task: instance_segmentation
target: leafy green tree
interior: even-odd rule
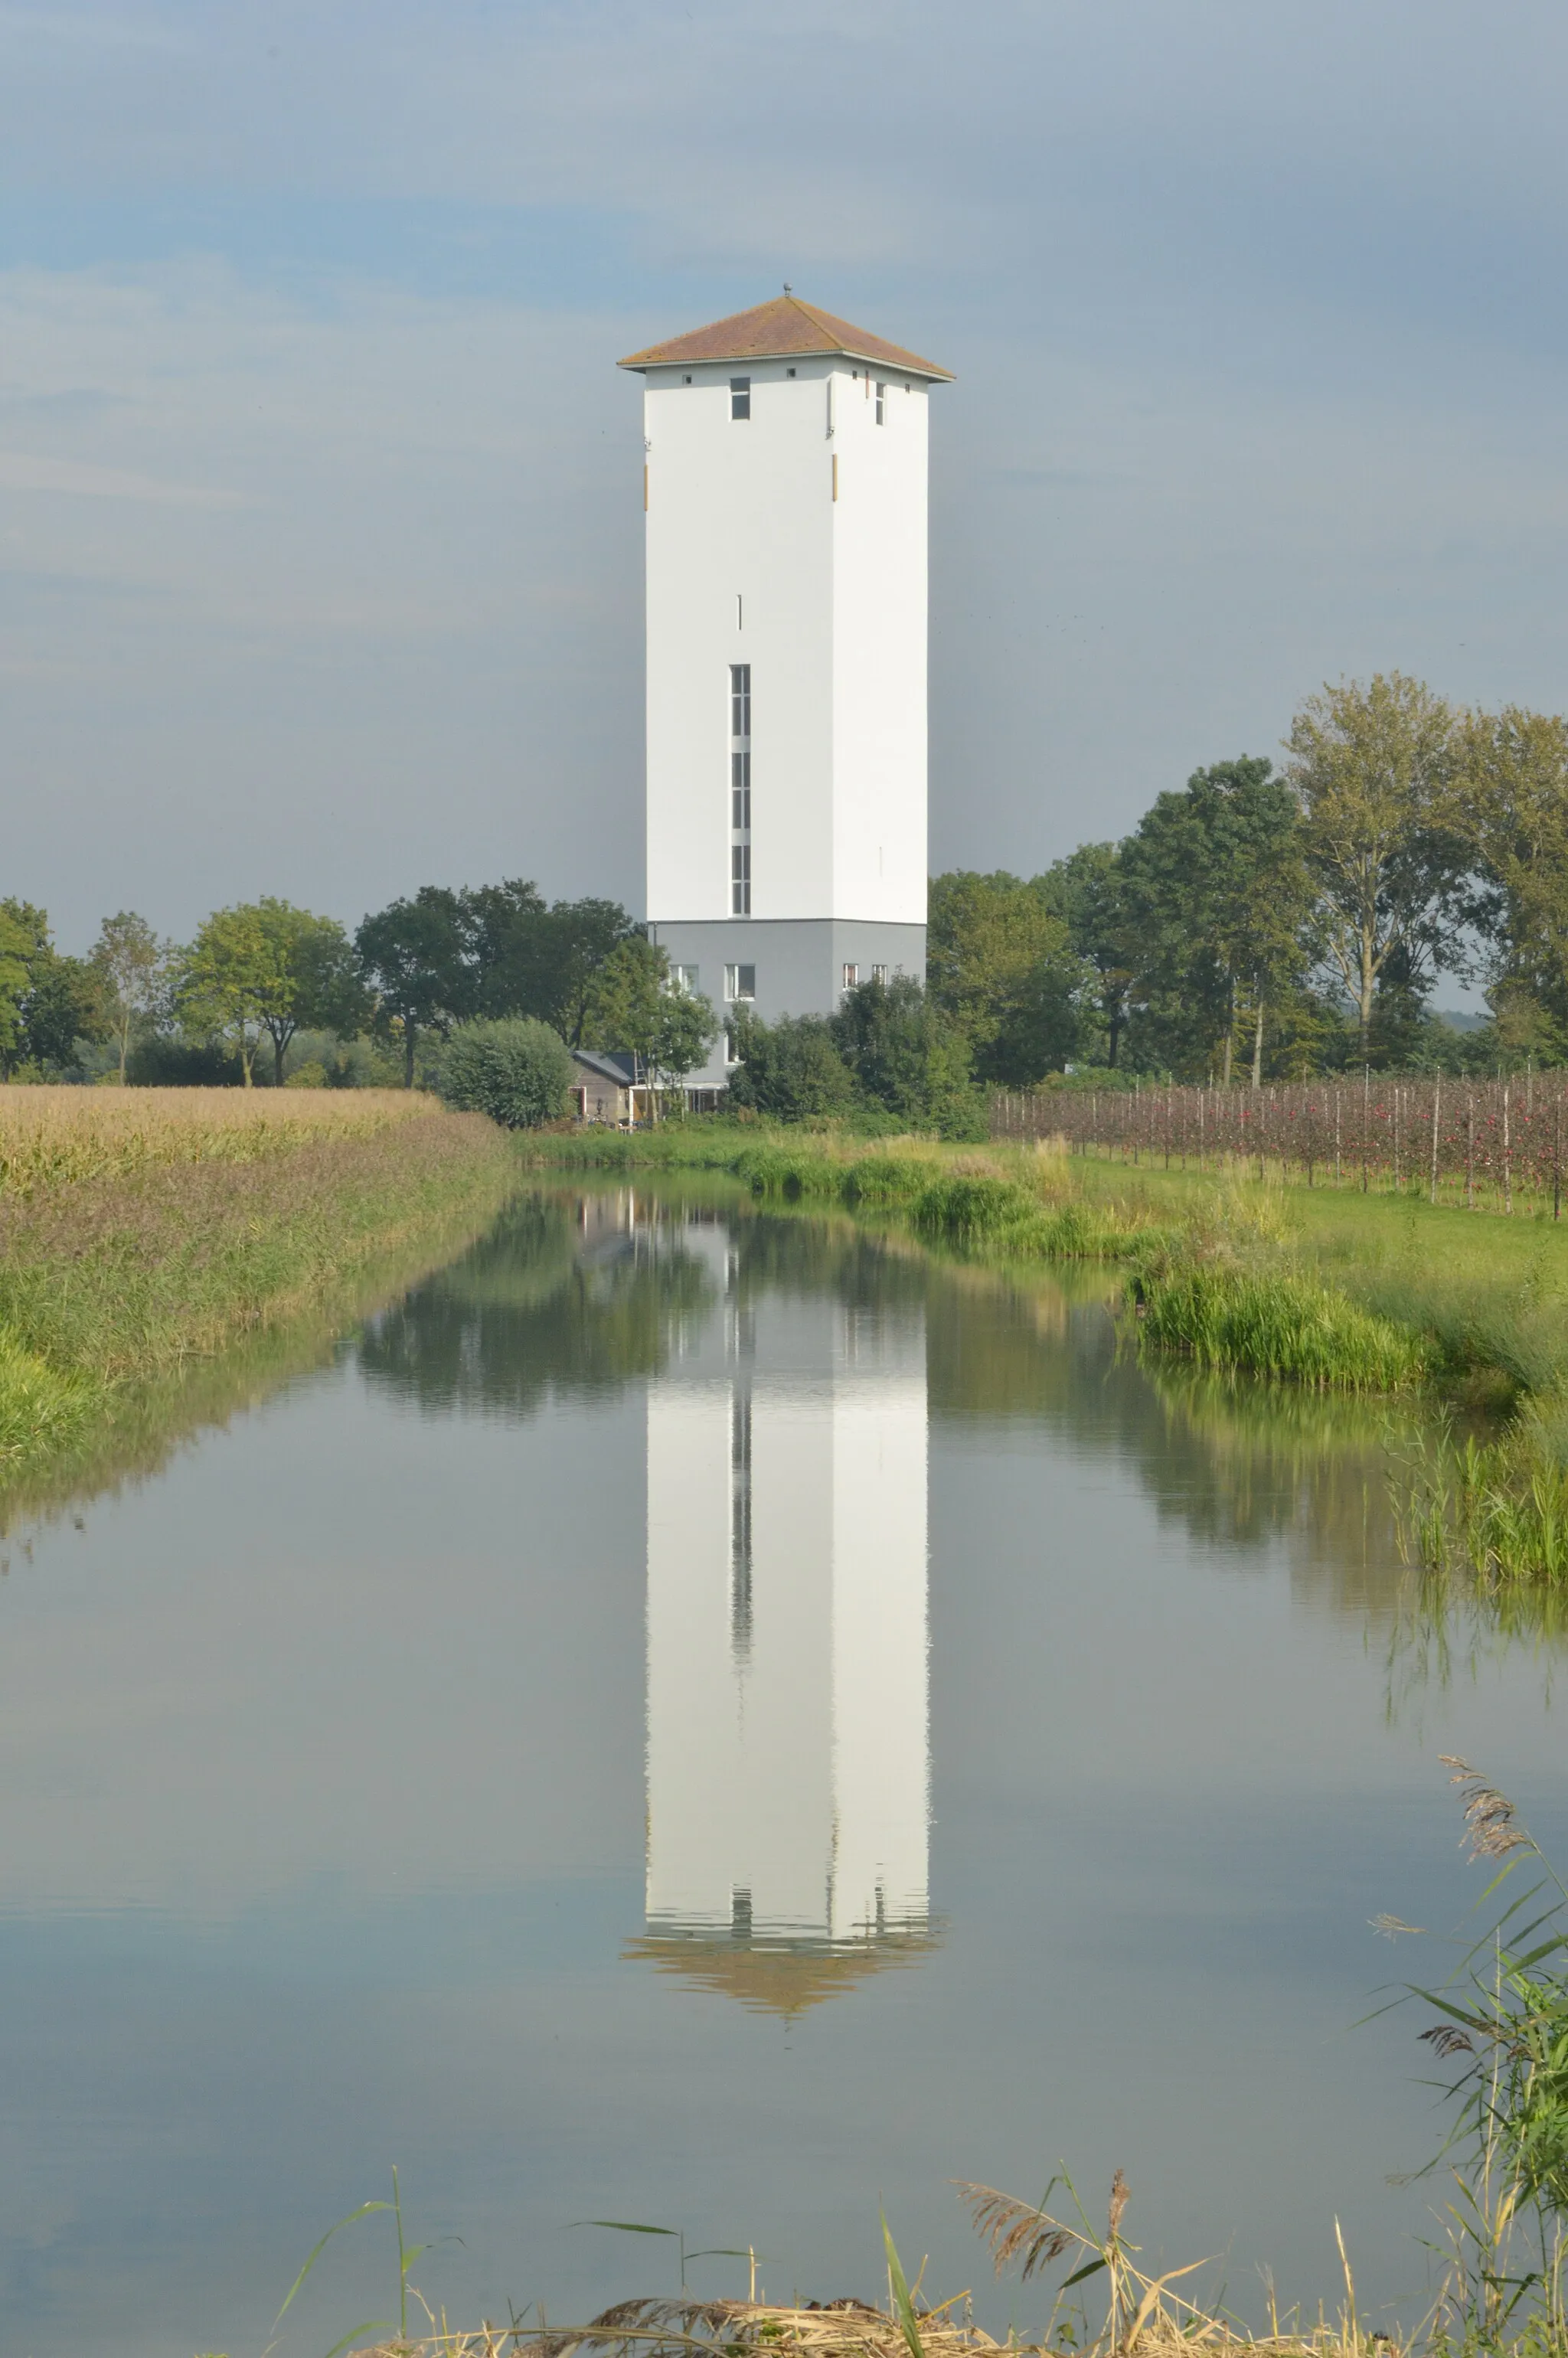
[[[89,961],[59,954],[50,946],[31,964],[27,993],[23,1003],[24,1035],[28,1060],[47,1069],[69,1071],[76,1067],[80,1044],[109,1037],[110,1010],[102,977]]]
[[[1504,1055],[1562,1057],[1568,1049],[1568,719],[1509,707],[1496,714],[1465,714],[1458,728],[1454,824],[1474,857],[1477,888],[1473,914],[1485,946],[1488,994]]]
[[[226,1041],[240,1057],[244,1087],[253,1087],[254,1060],[270,1022],[287,1014],[293,990],[285,936],[277,927],[268,925],[259,906],[243,903],[211,914],[180,958],[176,1002],[182,1021],[193,1033]]]
[[[1184,790],[1162,793],[1122,847],[1119,867],[1127,961],[1138,975],[1135,990],[1157,1065],[1202,1071],[1219,1042],[1224,1081],[1231,1078],[1238,1024],[1244,1013],[1250,1018],[1252,1087],[1262,1083],[1266,1012],[1300,982],[1311,959],[1304,939],[1311,897],[1300,848],[1301,825],[1294,795],[1267,759],[1245,757],[1194,772]]]
[[[499,885],[466,890],[459,896],[467,936],[466,953],[473,973],[473,1005],[485,1015],[528,1014],[548,1022],[572,1045],[581,1045],[600,969],[622,942],[642,936],[643,929],[619,903],[595,898],[546,904],[533,882],[512,879]]]
[[[571,1057],[559,1034],[533,1017],[470,1020],[454,1027],[441,1062],[441,1095],[454,1109],[483,1112],[506,1129],[532,1128],[563,1115],[572,1072]]]
[[[1131,963],[1118,845],[1111,843],[1087,843],[1032,881],[1046,909],[1065,923],[1071,951],[1091,968],[1094,979],[1089,996],[1097,1021],[1093,1028],[1102,1032],[1105,1055],[1099,1055],[1100,1041],[1089,1036],[1081,1042],[1078,1053],[1087,1053],[1088,1060],[1116,1069],[1130,1012],[1130,996],[1134,979],[1135,961]]]
[[[848,991],[830,1024],[832,1035],[863,1097],[916,1127],[932,1127],[953,1138],[987,1135],[983,1109],[973,1087],[968,1044],[957,1024],[933,1002],[917,979],[897,975],[886,983],[874,979]]]
[[[1050,908],[1040,890],[1011,874],[955,871],[932,880],[927,936],[927,989],[933,1002],[953,1019],[968,1042],[979,1077],[1008,1086],[1028,1086],[1075,1056],[1083,1033],[1082,1001],[1095,988],[1094,969],[1074,951],[1065,918]]]
[[[771,1023],[743,1011],[736,1025],[736,1049],[740,1061],[730,1077],[730,1102],[786,1121],[849,1112],[856,1099],[855,1077],[837,1047],[827,1018],[817,1016],[779,1019]]]
[[[26,1050],[23,1006],[29,986],[30,962],[36,949],[36,936],[30,923],[14,913],[17,904],[0,901],[0,1073],[9,1073]]]
[[[282,979],[281,986],[266,1001],[260,1019],[273,1046],[275,1086],[283,1087],[285,1055],[298,1029],[330,1032],[341,1038],[353,1035],[369,1014],[370,1004],[345,928],[336,920],[313,914],[279,899],[265,896],[254,906],[264,933],[276,953]]]
[[[375,1025],[382,1037],[400,1036],[405,1058],[405,1086],[413,1087],[417,1036],[427,1028],[445,1037],[453,1023],[474,1011],[473,972],[469,952],[469,931],[460,894],[446,888],[424,886],[411,899],[402,898],[362,921],[353,938],[361,976],[373,998]]]
[[[118,1048],[120,1082],[124,1085],[131,1036],[138,1022],[147,1020],[157,1006],[167,955],[149,924],[135,913],[123,911],[103,920],[89,960],[100,974],[104,990],[109,1033]]]
[[[1423,684],[1397,672],[1325,688],[1302,705],[1290,731],[1288,777],[1302,807],[1302,853],[1314,895],[1321,952],[1352,1000],[1361,1056],[1370,1059],[1375,995],[1391,959],[1401,959],[1405,988],[1420,990],[1438,968],[1464,970],[1463,923],[1469,855],[1454,825],[1453,787],[1457,754],[1455,718],[1448,705]]]
[[[630,1053],[655,1085],[676,1084],[703,1062],[719,1034],[719,1022],[708,1000],[678,987],[672,979],[667,954],[639,931],[617,944],[586,989],[581,1027],[584,1045]]]
[[[88,962],[60,954],[54,946],[46,912],[27,902],[8,898],[0,903],[0,915],[7,925],[14,952],[25,966],[25,979],[15,1000],[15,1022],[0,1027],[10,1035],[0,1043],[0,1069],[12,1072],[22,1063],[47,1070],[69,1070],[75,1065],[79,1042],[107,1037],[105,997],[101,979]]]

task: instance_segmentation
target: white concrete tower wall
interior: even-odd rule
[[[925,927],[927,888],[927,493],[928,391],[923,381],[888,373],[861,365],[834,382],[838,495],[835,503],[832,665],[835,914]]]
[[[928,1845],[927,1407],[924,1377],[883,1375],[874,1386],[839,1390],[834,1403],[832,1715],[835,1852],[829,1909],[829,1935],[838,1942],[903,1927],[924,1930],[928,1915]]]
[[[725,923],[731,917],[730,668],[752,665],[752,919],[822,917],[833,914],[833,523],[823,362],[808,380],[785,378],[784,365],[752,364],[748,418],[731,419],[730,367],[650,371],[643,403],[647,448],[647,882],[649,916],[660,925],[692,920]]]
[[[839,1378],[723,1383],[665,1378],[650,1386],[647,1407],[647,1920],[649,1931],[851,1944],[886,1930],[924,1929],[927,1908],[928,1727],[925,1385],[917,1374],[884,1374],[874,1386]],[[737,1411],[749,1409],[750,1581],[743,1617],[738,1610],[733,1511]]]

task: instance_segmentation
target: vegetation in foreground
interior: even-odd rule
[[[225,1091],[145,1092],[0,1089],[0,1483],[91,1456],[157,1385],[164,1390],[234,1341],[294,1316],[347,1302],[376,1263],[492,1216],[516,1182],[508,1141],[491,1123],[402,1093],[244,1098]]]

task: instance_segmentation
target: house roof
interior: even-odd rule
[[[952,381],[952,372],[787,293],[768,302],[624,357],[617,365],[633,371],[692,362],[719,362],[838,354],[884,364],[890,369],[935,381]]]
[[[629,1052],[596,1052],[579,1047],[570,1051],[573,1061],[602,1078],[611,1081],[621,1087],[631,1087],[633,1080],[633,1060]]]

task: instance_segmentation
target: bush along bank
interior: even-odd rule
[[[138,1394],[265,1327],[341,1303],[351,1315],[366,1272],[386,1257],[455,1249],[515,1191],[518,1172],[510,1141],[487,1120],[419,1108],[404,1118],[326,1120],[267,1130],[265,1152],[245,1154],[243,1127],[203,1128],[198,1092],[181,1122],[169,1092],[159,1098],[160,1126],[135,1133],[134,1153],[107,1136],[124,1109],[104,1106],[105,1143],[95,1157],[75,1140],[76,1165],[89,1175],[0,1185],[0,1485],[67,1456],[87,1456]],[[74,1122],[91,1121],[92,1093],[68,1090]]]

